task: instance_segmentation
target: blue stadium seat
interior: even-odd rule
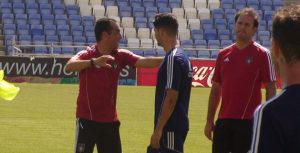
[[[54,36],[46,36],[46,40],[47,44],[52,45],[50,44],[58,45],[59,41],[59,39],[57,35],[52,35]]]
[[[19,41],[20,45],[31,45],[32,39],[31,41],[31,36],[29,35],[19,35]],[[22,47],[25,48],[27,47]]]
[[[181,40],[180,43],[181,43],[181,47],[184,48],[193,48],[194,46],[193,40]]]
[[[201,21],[200,19],[201,26],[204,30],[209,29],[213,29],[214,28],[214,24],[212,19],[202,19]]]
[[[273,4],[271,0],[260,0],[260,6],[261,10],[269,10],[269,11],[273,10]]]
[[[270,39],[270,35],[271,35],[269,31],[258,31],[257,36],[258,36],[258,40],[261,42],[266,40],[269,41]]]
[[[12,13],[12,4],[11,3],[3,2],[2,2],[0,6],[1,10],[0,8],[2,14],[5,13]]]
[[[75,47],[62,47],[62,54],[64,54],[73,55],[75,51]]]
[[[121,38],[119,42],[119,46],[122,47],[127,47],[127,39],[125,38]]]
[[[63,14],[65,15],[57,14],[59,15],[55,15],[55,21],[57,25],[66,25],[68,20],[67,15]]]
[[[231,40],[221,40],[221,48],[224,48],[232,44],[234,42]]]
[[[18,24],[27,24],[27,14],[19,14],[15,16],[15,23]]]
[[[65,9],[64,5],[61,4],[63,3],[56,3],[58,4],[53,4],[53,13],[57,15],[64,15],[65,13]]]
[[[266,21],[268,21],[272,20],[272,17],[274,13],[274,11],[264,11],[264,16],[263,16]]]
[[[127,0],[126,1],[122,1],[118,0],[117,2],[117,6],[120,7],[129,6],[129,4]]]
[[[203,39],[203,30],[201,29],[192,29],[191,32],[191,37],[193,40],[202,39]]]
[[[43,47],[39,46],[38,47],[34,47],[34,52],[37,54],[47,54],[48,52],[47,47]]]
[[[54,54],[62,54],[62,50],[61,47],[52,47],[54,48],[50,48],[50,53],[54,52],[52,53]]]
[[[18,35],[29,35],[29,25],[27,24],[19,24],[17,25]]]
[[[144,52],[144,56],[147,57],[152,56],[156,56],[156,51],[151,49],[148,49],[143,51]]]
[[[217,20],[216,18],[214,22],[215,24],[215,28],[219,30],[223,30],[227,29],[227,20],[225,19],[217,18]]]
[[[129,6],[126,7],[126,6],[122,7],[119,7],[119,16],[122,17],[131,17],[132,15],[132,8]]]
[[[116,4],[115,0],[104,0],[103,3],[105,7],[110,6],[115,6]]]
[[[82,36],[75,36],[74,39],[74,45],[78,46],[82,46],[86,45],[86,37]]]
[[[208,29],[204,30],[204,39],[209,40],[216,40],[217,38],[217,34],[216,29]]]
[[[201,58],[206,58],[204,59],[210,58],[210,52],[209,51],[201,50],[199,51],[198,52],[198,56],[196,57]]]
[[[82,19],[83,25],[88,26],[94,26],[95,19],[94,16],[82,16]]]
[[[79,15],[69,15],[69,22],[71,26],[76,25],[81,25],[81,16]]]
[[[83,34],[83,26],[79,25],[74,25],[72,26],[71,27],[71,32],[73,36],[81,36],[82,38]]]
[[[221,29],[223,30],[218,30],[218,38],[221,40],[227,40],[231,39],[230,35],[230,31],[227,29]]]
[[[271,48],[271,44],[270,40],[264,40],[263,42],[262,40],[262,45],[267,48],[270,49]]]
[[[160,57],[164,57],[166,54],[166,52],[162,50],[157,50],[156,53],[157,51],[157,56]]]
[[[95,36],[89,36],[91,37],[87,37],[87,42],[90,46],[91,45],[96,43],[96,39]]]
[[[57,35],[57,34],[56,30],[57,32],[56,27],[55,25],[45,25],[44,27],[44,31],[45,35],[50,36],[52,36]]]
[[[136,28],[147,28],[147,18],[145,17],[137,17],[136,19],[135,17],[135,22]]]
[[[38,12],[39,7],[37,3],[26,3],[26,12],[29,14],[37,14]]]
[[[222,8],[225,9],[232,9],[233,7],[233,0],[222,0],[221,3]]]
[[[41,25],[31,25],[31,34],[34,35],[43,35],[43,26]]]
[[[156,0],[156,6],[163,7],[168,7],[168,0]]]
[[[143,5],[145,8],[149,7],[153,7],[155,4],[155,0],[143,0]]]
[[[25,12],[25,7],[24,3],[13,3],[13,12],[16,14],[24,14]]]
[[[13,40],[18,41],[18,37],[15,36],[17,35],[7,35],[7,33],[4,37],[5,42],[4,42],[6,46],[11,46],[12,44],[12,42]]]
[[[26,4],[31,3],[35,3],[37,1],[35,0],[24,0],[24,1]]]
[[[281,0],[273,0],[273,9],[276,10],[284,5],[283,1]]]
[[[169,0],[169,7],[174,8],[180,8],[181,6],[181,0]]]
[[[144,56],[144,52],[141,50],[132,50],[133,53],[137,55]]]
[[[41,24],[41,18],[40,14],[29,14],[29,24]]]
[[[65,36],[68,35],[66,36],[70,35],[69,28],[70,30],[69,25],[57,25],[57,31],[59,36]]]
[[[45,43],[45,36],[43,35],[34,35],[33,38],[33,44],[36,45],[45,45],[46,41]]]
[[[50,2],[47,0],[38,0],[38,3],[43,4],[48,4]]]
[[[2,14],[2,20],[3,24],[13,24],[14,22],[14,14],[8,13],[4,13],[6,14]]]
[[[46,14],[42,15],[42,21],[44,25],[53,25],[54,23],[54,16],[51,14]]]
[[[232,19],[235,17],[236,11],[235,9],[225,9],[224,11],[225,17],[227,20]]]
[[[199,57],[198,56],[197,51],[195,50],[186,50],[185,53],[186,53],[188,57],[195,58]]]
[[[217,19],[223,19],[224,17],[224,13],[223,9],[213,9],[211,10],[212,18]]]
[[[51,15],[52,13],[52,9],[51,4],[45,3],[40,3],[40,2],[39,0],[40,5],[39,10],[42,15]]]
[[[62,36],[61,37],[61,44],[64,45],[69,45],[67,46],[73,45],[73,37],[72,36],[64,35]]]
[[[94,26],[84,26],[84,30],[86,38],[87,37],[95,37],[94,28]]]
[[[247,6],[255,9],[255,10],[259,10],[260,9],[259,5],[259,1],[257,0],[247,0]]]
[[[219,53],[219,51],[211,51],[211,57],[212,59],[216,59]]]
[[[239,9],[245,8],[247,3],[246,4],[246,0],[234,0],[234,8],[237,10],[241,10]]]
[[[79,15],[80,9],[79,11],[79,6],[74,4],[75,5],[68,5],[66,6],[67,14],[70,15]]]
[[[4,24],[3,26],[4,34],[7,35],[15,35],[16,33],[16,25],[14,24]]]
[[[218,40],[208,40],[208,45],[209,49],[220,49],[220,41]]]
[[[135,7],[143,6],[142,5],[142,0],[130,0],[129,4],[130,2],[130,6]]]
[[[145,15],[145,8],[143,7],[133,7],[132,11],[133,13],[133,17],[144,17]]]
[[[159,7],[159,11],[158,9],[159,13],[171,13],[171,11],[172,13],[171,8],[167,7]]]
[[[23,0],[11,0],[12,3],[23,3]]]
[[[147,7],[146,10],[146,17],[150,18],[155,17],[155,16],[158,12],[158,11],[157,7]]]
[[[207,44],[206,40],[201,39],[199,40],[194,40],[194,44],[195,48],[203,48],[201,49],[206,48],[207,48]]]

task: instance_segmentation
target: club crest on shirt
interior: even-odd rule
[[[253,62],[253,57],[247,57],[246,62],[248,64],[252,64]]]
[[[118,63],[114,61],[112,64],[112,68],[117,69],[119,65]]]

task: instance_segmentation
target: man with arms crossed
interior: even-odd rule
[[[207,138],[213,141],[212,150],[213,153],[246,153],[250,150],[252,129],[252,119],[254,111],[261,102],[261,83],[265,83],[266,93],[266,99],[269,99],[276,94],[275,79],[275,74],[269,51],[256,42],[252,41],[252,38],[257,31],[258,23],[258,17],[255,11],[251,8],[244,8],[237,13],[235,17],[235,21],[236,43],[233,44],[221,50],[216,61],[215,71],[212,80],[213,81],[208,103],[208,107],[207,120],[204,132]],[[214,117],[221,98],[222,100],[219,115],[215,126]]]
[[[157,80],[155,98],[155,127],[154,132],[151,138],[151,147],[155,149],[160,153],[183,153],[184,144],[189,128],[188,115],[188,111],[191,88],[193,73],[192,66],[189,59],[185,53],[181,48],[176,47],[176,38],[178,31],[178,23],[176,17],[169,13],[155,15],[154,28],[155,26],[155,36],[159,45],[163,47],[166,55],[159,69],[157,76]],[[147,153],[151,152],[149,148]]]
[[[118,48],[119,42],[121,38],[120,29],[115,20],[108,18],[102,18],[97,21],[95,27],[96,44],[80,52],[69,60],[66,66],[66,71],[79,71],[79,78],[80,82],[79,93],[77,100],[77,108],[76,113],[77,121],[75,149],[75,153],[92,153],[96,143],[98,152],[103,153],[122,153],[119,131],[120,122],[119,122],[116,109],[117,89],[120,71],[127,65],[138,67],[158,67],[163,59],[152,57],[144,58],[131,53],[130,51]]]
[[[300,5],[294,5],[292,6],[287,6],[280,9],[276,12],[273,18],[272,31],[272,56],[276,64],[276,68],[278,68],[282,83],[282,90],[280,94],[260,106],[255,113],[253,138],[251,150],[251,153],[300,153],[300,76],[300,11]]]

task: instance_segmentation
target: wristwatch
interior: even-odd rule
[[[95,66],[95,61],[94,63],[95,59],[96,58],[92,58],[90,59],[91,67]]]

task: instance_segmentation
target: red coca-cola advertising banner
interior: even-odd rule
[[[206,60],[200,59],[202,60],[192,60],[193,70],[194,72],[192,84],[193,87],[210,87],[212,86],[212,82],[211,82],[213,75],[215,67],[215,60]],[[138,69],[137,70],[137,85],[144,86],[155,86],[156,84],[156,76],[158,69],[159,68],[146,69],[148,68],[140,68]],[[278,76],[277,77],[277,87],[280,88],[281,86],[280,80]]]
[[[192,85],[195,87],[211,87],[211,81],[214,71],[215,64],[215,60],[194,60],[190,61],[192,62],[194,73]],[[148,86],[155,86],[156,84],[156,76],[158,69],[159,68],[154,68],[150,69],[146,68],[141,68],[137,69],[137,85]]]

